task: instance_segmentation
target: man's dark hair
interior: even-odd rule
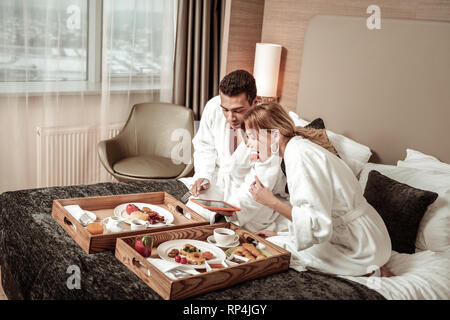
[[[235,70],[224,77],[221,81],[219,87],[220,92],[230,97],[238,95],[244,92],[246,93],[249,104],[252,105],[257,93],[256,87],[256,83],[254,77],[248,72],[244,70]]]

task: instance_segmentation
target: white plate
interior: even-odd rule
[[[190,244],[194,246],[199,249],[201,253],[208,251],[214,254],[214,258],[210,260],[223,260],[227,258],[225,252],[216,246],[203,241],[196,240],[190,239],[178,239],[176,240],[170,240],[160,244],[157,249],[158,255],[164,260],[176,263],[174,258],[169,257],[168,254],[172,249],[180,250],[186,244]],[[188,266],[197,269],[205,269],[207,264],[203,263],[202,265],[196,265],[184,264],[184,266]]]
[[[215,240],[214,235],[212,235],[207,238],[207,240],[208,242],[218,247],[223,248],[231,248],[239,246],[240,244],[239,237],[234,243],[227,245],[221,245],[217,244]]]
[[[149,224],[148,228],[149,227],[158,227],[163,226],[167,224],[171,224],[173,222],[174,218],[174,217],[171,212],[159,206],[145,203],[126,203],[118,206],[114,209],[114,215],[118,217],[126,219],[125,220],[125,222],[129,224],[129,216],[126,212],[126,208],[128,204],[132,204],[136,206],[140,209],[142,210],[143,207],[147,207],[154,211],[156,211],[159,215],[164,217],[164,222],[162,223]]]

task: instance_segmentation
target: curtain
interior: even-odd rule
[[[136,103],[158,101],[173,102],[175,36],[178,9],[176,0],[134,0],[130,1],[96,0],[1,0],[0,5],[0,144],[2,148],[0,155],[0,192],[37,187],[57,185],[86,184],[112,180],[99,163],[96,146],[98,140],[110,137],[127,119],[132,106]]]
[[[184,0],[178,2],[177,28],[176,37],[174,72],[174,103],[187,106],[192,109],[196,119],[200,119],[202,111],[207,101],[214,96],[218,94],[220,71],[219,65],[220,59],[220,48],[223,16],[224,12],[223,6],[225,1],[217,0]]]

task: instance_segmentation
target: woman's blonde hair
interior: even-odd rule
[[[294,122],[282,106],[276,103],[272,102],[267,102],[265,103],[261,103],[250,109],[244,118],[245,128],[247,130],[251,129],[258,130],[264,129],[266,130],[277,129],[279,133],[287,137],[293,137],[300,134],[300,132],[297,132]]]
[[[329,151],[339,157],[338,153],[330,141],[328,137],[325,129],[316,129],[298,126],[296,127],[294,122],[281,105],[273,102],[266,102],[258,105],[250,109],[244,118],[245,130],[254,130],[258,132],[261,130],[278,130],[279,133],[288,138],[291,138],[295,136],[300,136],[309,140],[321,146]]]

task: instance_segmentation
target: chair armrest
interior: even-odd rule
[[[193,163],[191,160],[191,163],[186,165],[185,169],[174,179],[177,179],[185,177],[193,170],[194,166],[193,167]]]
[[[100,141],[97,146],[98,155],[101,162],[107,171],[112,175],[116,174],[113,169],[114,164],[124,156],[121,152],[120,143],[118,137],[114,138]]]

